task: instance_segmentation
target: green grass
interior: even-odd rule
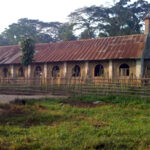
[[[127,149],[136,150],[134,149],[142,150],[146,150],[150,149],[150,99],[142,98],[138,97],[110,96],[100,97],[96,95],[86,96],[88,95],[77,96],[71,97],[67,99],[54,99],[32,100],[26,100],[26,105],[22,105],[20,101],[16,101],[16,103],[8,105],[1,104],[0,107],[5,111],[0,116],[0,150],[30,150],[34,149],[36,150],[40,149],[45,150],[96,150],[100,149],[113,150],[123,150]],[[95,107],[93,103],[95,101],[100,101],[99,105]],[[69,104],[75,104],[76,101],[78,105],[72,106]]]

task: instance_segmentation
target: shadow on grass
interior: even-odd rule
[[[93,104],[93,102],[86,101],[88,102],[82,101],[74,101],[67,99],[53,99],[33,100],[27,100],[23,99],[25,100],[17,100],[10,104],[0,105],[0,109],[4,110],[0,113],[0,124],[3,125],[14,125],[24,127],[36,126],[41,125],[49,125],[58,124],[64,121],[70,121],[74,119],[79,120],[82,118],[83,121],[83,117],[80,114],[80,117],[72,112],[71,111],[71,107],[77,107],[77,111],[76,109],[77,112],[79,107],[79,111],[80,113],[80,108],[86,109],[87,108],[99,107],[105,105],[104,103],[97,104]],[[67,110],[71,113],[68,114]],[[74,118],[71,116],[75,115]],[[66,105],[70,105],[69,107]],[[66,115],[62,114],[65,113]],[[61,111],[62,108],[62,113]],[[63,110],[65,110],[66,108],[66,111]]]
[[[15,103],[7,105],[9,104],[3,105],[1,103],[0,108],[1,109],[0,116],[0,124],[3,125],[15,125],[23,127],[27,127],[40,125],[44,124],[48,125],[52,124],[52,123],[63,119],[63,115],[53,114],[51,114],[51,112],[47,110],[48,109],[40,104],[33,104],[35,105],[26,104],[18,103],[20,104]]]

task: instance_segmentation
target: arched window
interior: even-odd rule
[[[94,76],[100,76],[104,75],[104,67],[100,64],[95,66]]]
[[[36,77],[41,77],[42,75],[42,70],[40,66],[36,66],[34,74]]]
[[[59,76],[59,72],[60,70],[58,66],[54,66],[52,70],[52,77],[58,77]]]
[[[3,75],[4,77],[8,77],[9,75],[8,70],[9,69],[5,68],[3,70]]]
[[[80,68],[77,64],[72,70],[72,76],[76,77],[80,76]]]
[[[23,67],[20,67],[18,71],[18,76],[20,77],[24,77],[24,71]]]
[[[129,65],[125,64],[121,64],[119,68],[119,75],[122,76],[129,76],[129,72],[130,74],[129,69]]]

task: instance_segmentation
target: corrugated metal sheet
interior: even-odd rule
[[[56,43],[36,44],[35,52],[36,51],[34,58],[35,62],[48,62],[69,61],[76,61],[95,60],[116,59],[117,59],[140,58],[142,55],[146,41],[146,35],[142,34],[140,35],[119,36],[117,37],[110,37],[95,39],[82,40],[76,41],[60,42]],[[21,54],[19,46],[4,46],[0,47],[0,64],[9,64],[20,63],[20,58]]]

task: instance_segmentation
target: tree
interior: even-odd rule
[[[105,9],[105,18],[104,16],[101,23],[101,19],[96,19],[99,20],[100,36],[111,36],[124,35],[137,34],[141,33],[143,18],[144,14],[146,14],[148,10],[146,6],[145,8],[142,3],[146,3],[150,6],[146,1],[138,1],[132,4],[131,5],[130,0],[120,0],[120,1],[110,8]],[[138,8],[142,6],[144,7],[141,9]],[[142,13],[142,17],[140,17],[141,15]],[[98,11],[97,12],[98,14]]]
[[[58,22],[48,22],[50,23],[40,21],[38,20],[33,20],[25,18],[21,18],[23,19],[19,19],[17,23],[14,23],[10,25],[9,26],[1,35],[1,36],[4,41],[2,42],[0,42],[1,45],[5,45],[5,43],[8,43],[10,45],[14,45],[18,44],[19,41],[21,41],[26,38],[30,38],[34,40],[37,43],[43,43],[54,42],[58,41],[58,32],[59,28],[62,23]]]
[[[2,35],[5,39],[9,41],[9,45],[14,45],[19,43],[19,41],[21,41],[26,38],[31,38],[35,40],[36,41],[38,41],[38,34],[35,27],[33,27],[33,26],[21,23],[14,23],[10,25],[9,24],[9,28],[5,30],[2,34]]]
[[[4,38],[1,34],[0,36],[0,45],[9,45],[9,40]]]
[[[74,29],[74,31],[81,31],[79,32],[83,31],[84,34],[86,31],[86,38],[92,38],[94,34],[94,30],[95,24],[93,18],[92,20],[93,16],[92,18],[93,14],[92,13],[88,13],[87,9],[85,6],[84,8],[80,8],[76,10],[70,14],[69,14],[68,18],[69,16],[70,21],[73,25]]]
[[[82,31],[79,37],[81,39],[83,39],[94,38],[95,36],[96,35],[92,32],[90,32],[90,38],[89,36],[89,32],[86,28],[83,32]]]
[[[81,31],[87,31],[81,33],[88,34],[88,38],[92,38],[91,33],[93,33],[97,36],[112,36],[123,35],[138,34],[142,32],[143,23],[143,19],[145,15],[149,12],[150,5],[147,1],[143,0],[138,0],[135,2],[131,2],[131,0],[120,0],[120,1],[111,6],[107,7],[101,6],[96,6],[86,7],[78,9],[70,14],[69,16],[71,21],[73,20],[75,27]]]
[[[26,39],[23,39],[25,40],[21,41],[20,47],[21,45],[22,58],[21,56],[22,65],[27,66],[32,63],[34,55],[34,51],[35,45],[33,40],[29,38]]]
[[[77,39],[73,32],[73,25],[68,23],[64,23],[64,25],[63,23],[61,27],[60,25],[59,32],[59,40],[62,41],[67,41],[76,40]]]
[[[24,18],[23,18],[19,20],[19,23],[26,24],[31,26],[35,28],[39,36],[41,33],[42,37],[48,37],[48,36],[51,37],[52,42],[54,42],[58,41],[58,39],[59,29],[62,24],[63,23],[57,22],[44,22],[37,20],[30,19]],[[45,40],[45,38],[42,39]],[[44,36],[45,34],[46,36]]]

